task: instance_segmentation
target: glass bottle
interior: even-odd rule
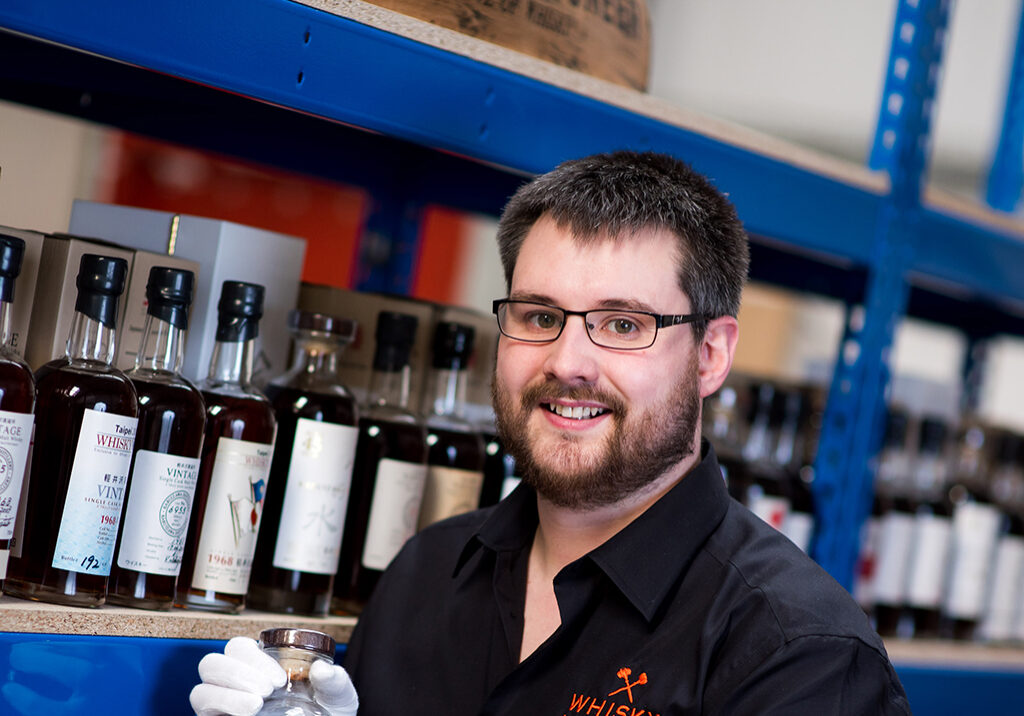
[[[940,418],[928,417],[921,420],[919,445],[913,468],[915,514],[911,553],[908,564],[906,602],[913,620],[913,635],[917,637],[937,637],[939,633],[941,596],[947,568],[952,531],[952,507],[944,497],[948,487],[949,470],[947,445],[948,427]]]
[[[809,477],[813,475],[813,468],[805,462],[805,444],[809,411],[808,396],[803,389],[794,388],[779,392],[782,414],[775,447],[772,454],[772,461],[781,474],[783,490],[789,501],[789,508],[781,531],[804,552],[809,552],[814,529],[814,506]]]
[[[989,466],[986,454],[989,440],[987,430],[975,420],[969,418],[959,432],[953,463],[951,485],[946,494],[953,515],[949,570],[942,601],[942,636],[962,640],[971,640],[984,608],[985,591],[990,582],[990,575],[1001,519],[1000,511],[992,502],[986,482],[989,475]]]
[[[714,448],[723,477],[732,496],[742,502],[746,499],[746,493],[749,483],[745,480],[742,453],[743,441],[741,433],[742,423],[742,412],[740,404],[740,391],[735,383],[735,379],[731,379],[715,393],[704,400],[702,437],[710,441]]]
[[[251,384],[258,324],[262,315],[264,288],[256,284],[225,280],[218,304],[218,321],[208,377],[199,385],[206,405],[207,419],[197,488],[185,546],[175,602],[177,606],[217,612],[235,613],[243,609],[269,476],[277,423],[268,399]]]
[[[482,439],[463,415],[466,385],[466,370],[472,351],[475,332],[472,327],[452,322],[439,322],[435,329],[432,354],[432,369],[422,412],[427,429],[428,473],[417,528],[421,529],[437,521],[476,509],[480,503],[485,454]]]
[[[748,437],[743,449],[745,470],[750,476],[750,483],[747,488],[746,505],[752,512],[777,530],[782,531],[791,508],[784,477],[772,453],[772,448],[777,442],[781,420],[781,406],[784,399],[783,394],[770,382],[762,382],[751,387],[755,396],[753,400],[754,412]]]
[[[883,636],[893,636],[897,634],[903,607],[906,579],[914,525],[914,509],[910,498],[913,487],[912,476],[913,436],[917,424],[905,410],[897,406],[890,406],[886,425],[884,443],[879,456],[875,481],[875,496],[866,537],[868,554],[862,554],[860,567],[862,583],[857,591],[857,597],[862,606],[868,605],[873,614],[876,631]]]
[[[333,665],[336,646],[333,637],[318,631],[292,628],[275,628],[263,630],[260,635],[260,645],[263,651],[275,659],[285,671],[287,679],[284,686],[277,688],[264,701],[263,707],[256,713],[260,716],[322,716],[327,713],[316,703],[309,677],[309,671],[313,663],[319,661]]]
[[[1024,575],[1024,465],[1022,461],[1020,435],[1010,431],[1004,431],[995,438],[992,474],[990,480],[992,498],[1002,514],[990,581],[987,587],[986,606],[977,631],[981,640],[996,643],[1007,643],[1017,640],[1021,623],[1019,606]]]
[[[360,612],[384,570],[415,530],[427,474],[426,431],[408,407],[410,379],[409,357],[418,321],[413,315],[381,311],[376,325],[376,345],[367,404],[359,419],[359,434],[346,522],[331,608],[335,614],[356,614]]]
[[[514,457],[506,451],[502,442],[497,435],[493,414],[478,426],[484,445],[484,478],[481,490],[480,507],[486,507],[496,504],[510,494],[522,480],[516,473],[516,463]]]
[[[134,368],[127,373],[139,397],[139,426],[128,487],[121,518],[116,563],[112,566],[107,595],[107,603],[150,609],[168,610],[172,607],[198,475],[206,418],[205,405],[199,390],[180,374],[188,325],[188,311],[192,301],[194,277],[191,271],[157,266],[150,269],[146,290],[148,308]]]
[[[3,590],[14,596],[76,606],[100,606],[104,601],[137,428],[137,395],[129,379],[114,366],[117,303],[126,283],[127,261],[86,253],[81,259],[77,280],[78,294],[65,356],[45,364],[36,372],[37,397],[35,438],[20,557],[12,557]]]
[[[342,385],[338,373],[340,354],[355,338],[356,322],[306,311],[292,311],[288,322],[295,344],[292,366],[285,374],[273,380],[265,389],[278,420],[278,436],[247,600],[252,608],[272,611],[324,615],[329,609],[345,521],[358,433],[356,402],[347,388]]]
[[[23,488],[31,442],[35,401],[35,383],[30,369],[11,347],[13,332],[13,307],[15,280],[19,276],[26,243],[20,238],[0,234],[0,580],[5,578],[13,536]]]

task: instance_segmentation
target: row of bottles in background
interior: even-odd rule
[[[766,522],[785,534],[805,552],[809,551],[814,529],[814,509],[811,485],[813,478],[813,462],[821,416],[823,396],[822,390],[808,386],[795,386],[735,375],[730,382],[705,401],[703,434],[715,448],[730,494]]]
[[[492,429],[481,432],[461,417],[466,365],[472,351],[473,329],[453,323],[438,324],[434,344],[433,389],[420,417],[408,410],[409,356],[417,319],[401,314],[381,313],[370,402],[360,411],[337,377],[337,356],[354,335],[354,322],[301,312],[292,315],[296,359],[290,371],[267,386],[268,399],[251,384],[254,341],[262,311],[262,286],[226,281],[222,289],[216,343],[208,379],[198,389],[179,375],[194,277],[177,269],[154,269],[147,290],[149,312],[135,369],[125,375],[112,366],[116,309],[127,269],[122,260],[90,255],[82,260],[75,320],[66,357],[41,368],[39,455],[21,505],[23,533],[14,545],[13,571],[3,586],[11,595],[83,606],[113,603],[159,610],[177,606],[227,612],[239,611],[246,602],[268,610],[323,614],[334,600],[334,612],[358,612],[387,564],[417,528],[504,497],[515,483],[514,462],[504,454]],[[21,363],[30,398],[34,398],[31,372]]]
[[[983,425],[969,418],[955,431],[944,418],[914,415],[894,405],[888,411],[883,445],[877,460],[874,501],[871,516],[865,524],[854,595],[873,618],[882,636],[971,639],[999,642],[1024,641],[1024,520],[1024,443],[1016,433]]]

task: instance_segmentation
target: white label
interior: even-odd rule
[[[501,489],[501,495],[500,499],[504,499],[516,489],[521,481],[521,477],[512,476],[504,478]]]
[[[11,556],[19,559],[22,555],[22,548],[26,519],[27,501],[30,483],[30,479],[22,479],[21,490],[13,533],[9,546]],[[31,474],[33,447],[34,449],[34,439],[35,425],[33,424],[27,456],[25,471],[26,476]]]
[[[989,583],[988,578],[1000,523],[1000,513],[994,506],[969,502],[957,506],[953,519],[952,558],[948,587],[944,602],[944,613],[956,619],[977,619],[983,610],[985,591]]]
[[[881,519],[871,516],[863,523],[860,534],[860,548],[858,556],[853,592],[853,596],[859,605],[866,610],[872,609],[874,602],[874,586],[878,561],[878,553],[881,535]]]
[[[273,445],[220,437],[215,454],[205,511],[202,517],[201,529],[191,584],[193,588],[231,594],[246,594],[268,481]]]
[[[809,549],[814,525],[814,519],[812,515],[804,512],[791,511],[787,515],[784,522],[782,532],[798,547],[804,552],[807,553]]]
[[[422,501],[427,473],[427,465],[382,459],[378,465],[362,559],[363,567],[383,571],[397,554],[406,541],[414,534]]]
[[[919,514],[915,521],[912,556],[908,576],[906,601],[913,607],[927,609],[938,607],[941,600],[944,572],[948,560],[952,529],[952,522],[949,518],[928,514]]]
[[[199,458],[190,458],[139,449],[135,457],[117,562],[120,568],[167,576],[178,576],[200,464]]]
[[[751,495],[750,502],[750,510],[757,516],[777,530],[782,530],[784,524],[790,508],[789,501],[782,497],[772,496],[762,493],[758,495]]]
[[[484,477],[482,472],[439,466],[429,466],[417,528],[421,529],[438,521],[474,510],[479,506],[480,494]]]
[[[1007,641],[1014,635],[1014,620],[1016,615],[1018,602],[1018,591],[1021,585],[1021,578],[1024,573],[1024,538],[1008,535],[1002,538],[997,545],[995,562],[987,609],[980,630],[984,639],[995,641]]]
[[[86,409],[83,416],[52,562],[54,568],[102,576],[109,576],[138,423],[137,418]]]
[[[336,572],[347,509],[358,430],[354,427],[299,418],[297,422],[273,562],[276,568],[331,575]]]
[[[881,520],[877,568],[874,583],[874,603],[895,606],[902,604],[905,592],[905,584],[914,528],[914,517],[906,513],[893,511],[883,516]]]
[[[18,513],[33,428],[33,415],[4,411],[0,411],[0,540],[10,540],[14,533],[14,527]]]

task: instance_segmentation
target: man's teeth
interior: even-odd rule
[[[547,406],[550,411],[564,418],[575,419],[588,419],[603,414],[606,410],[601,408],[586,406],[576,406],[572,407],[555,404],[548,404]]]

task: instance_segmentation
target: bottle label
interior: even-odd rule
[[[191,458],[139,449],[136,455],[125,513],[121,542],[117,557],[117,564],[120,568],[167,576],[178,576],[200,464],[199,458]]]
[[[949,616],[960,619],[977,619],[982,612],[985,590],[989,583],[989,575],[1000,522],[1000,512],[992,505],[968,502],[957,506],[953,519],[952,558],[950,570],[949,588],[944,601],[944,612]]]
[[[766,494],[762,492],[760,494],[752,495],[750,501],[750,510],[757,516],[777,530],[781,532],[790,508],[789,501],[785,498]]]
[[[809,549],[814,525],[814,516],[805,512],[790,511],[787,515],[783,524],[782,532],[799,548],[804,552],[807,553]]]
[[[1021,579],[1024,574],[1024,537],[1005,535],[997,545],[988,605],[980,630],[983,638],[993,641],[1006,641],[1015,635],[1015,623]]]
[[[903,600],[914,527],[914,517],[904,512],[890,512],[881,517],[877,567],[874,580],[874,603],[897,606],[902,604]]]
[[[384,458],[378,464],[362,560],[363,567],[383,571],[388,566],[404,544],[415,532],[427,475],[427,465],[410,463]]]
[[[916,608],[930,609],[938,607],[941,600],[944,572],[948,557],[952,531],[952,522],[949,518],[928,514],[919,514],[915,520],[914,533],[912,540],[913,547],[907,584],[907,603]]]
[[[23,479],[20,490],[20,497],[18,502],[17,511],[13,533],[9,546],[11,557],[21,558],[26,519],[28,495],[30,483],[30,479]],[[27,455],[25,472],[26,478],[31,472],[35,427],[33,423]]]
[[[109,576],[138,423],[137,418],[86,409],[83,416],[51,567],[100,576]]]
[[[345,521],[358,432],[356,427],[300,418],[297,422],[273,561],[274,567],[320,574],[336,573]]]
[[[476,509],[479,505],[480,495],[484,477],[482,472],[439,466],[429,466],[417,528],[421,529],[435,522]]]
[[[202,521],[191,585],[195,589],[240,595],[245,594],[247,590],[268,481],[273,445],[220,437],[215,454],[205,512],[201,517]]]
[[[33,428],[33,415],[6,411],[0,411],[0,540],[10,540],[14,533],[14,527],[18,513]]]

